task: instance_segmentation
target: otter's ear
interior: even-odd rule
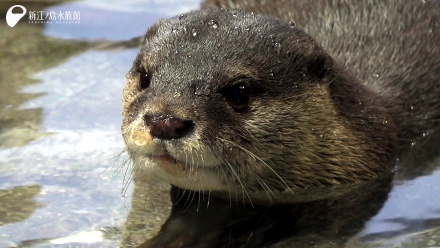
[[[157,23],[149,27],[145,35],[144,36],[144,41],[143,39],[144,44],[147,40],[151,39],[151,37],[155,36],[158,30],[159,26],[159,24]]]
[[[306,57],[306,64],[308,73],[310,76],[318,79],[321,80],[329,76],[333,68],[333,59],[328,54],[323,51],[314,51],[314,52]]]

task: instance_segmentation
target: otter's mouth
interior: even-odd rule
[[[189,173],[196,170],[198,166],[191,164],[187,162],[178,160],[171,155],[167,153],[168,154],[158,155],[152,155],[148,157],[156,164],[156,165],[162,169],[167,173],[175,177],[180,177],[180,178],[188,176]]]
[[[150,167],[153,173],[171,184],[185,189],[194,190],[217,190],[227,190],[227,186],[222,181],[218,174],[218,171],[216,167],[207,167],[192,163],[186,160],[184,161],[178,159],[167,153],[160,155],[150,155],[148,156]]]

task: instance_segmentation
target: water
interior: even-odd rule
[[[135,189],[127,183],[130,176],[127,167],[121,168],[124,145],[120,132],[121,116],[121,97],[124,77],[138,51],[138,47],[127,45],[131,39],[142,35],[146,28],[161,18],[181,13],[198,6],[199,1],[158,1],[139,0],[126,3],[116,1],[40,2],[24,6],[29,10],[51,12],[80,11],[81,23],[29,24],[22,20],[13,28],[8,27],[4,21],[0,22],[0,139],[0,247],[129,247],[140,244],[155,235],[168,216],[171,209],[169,197],[169,186],[165,183],[138,178]],[[436,169],[440,163],[437,159],[430,165],[435,172],[414,173],[409,180],[395,180],[395,185],[380,211],[346,242],[345,247],[440,247],[440,172]],[[11,2],[1,2],[0,12],[5,13]],[[341,244],[333,240],[323,240],[330,247],[336,247]],[[211,210],[222,204],[212,201]]]

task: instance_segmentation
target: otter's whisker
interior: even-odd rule
[[[112,157],[110,165],[102,172],[98,175],[100,176],[104,173],[110,168],[116,167],[115,170],[116,171],[120,170],[125,164],[126,162],[126,160],[130,159],[127,157],[123,158],[123,160],[124,161],[120,162],[122,155],[126,152],[126,148],[123,149],[123,150],[119,152],[115,155]]]
[[[267,195],[269,200],[272,202],[272,196],[276,198],[276,196],[273,191],[274,190],[271,190],[269,186],[262,180],[258,174],[254,173],[254,177],[255,176],[257,181],[261,186]],[[271,193],[272,195],[271,197]]]
[[[223,141],[231,144],[235,146],[248,154],[255,159],[259,161],[264,165],[271,171],[275,174],[275,176],[279,178],[281,181],[287,188],[292,194],[293,192],[293,191],[285,181],[273,168],[260,158],[256,155],[250,151],[243,147],[231,141],[225,139],[219,138],[219,139]]]
[[[180,203],[184,198],[186,191],[187,190],[179,187],[175,187],[177,188],[177,194],[179,197],[180,198],[176,199],[175,203],[176,205]]]
[[[124,165],[125,169],[126,168],[124,173],[123,176],[123,186],[121,190],[121,194],[124,195],[125,195],[126,191],[127,191],[132,179],[133,179],[134,174],[137,169],[137,167],[135,166],[133,161],[129,160],[127,160],[127,164]]]
[[[182,212],[184,212],[189,209],[191,205],[194,201],[194,200],[196,193],[195,191],[189,191],[189,196],[190,197],[186,198],[186,202],[184,204],[184,209],[183,207]],[[198,208],[197,209],[198,211]]]
[[[223,162],[228,166],[230,170],[237,179],[239,183],[241,186],[243,194],[243,203],[245,203],[245,201],[244,196],[246,195],[249,200],[251,206],[253,207],[253,205],[252,200],[240,178],[238,174],[231,164],[227,161],[223,159]]]
[[[196,212],[199,212],[200,208],[200,203],[202,198],[201,197],[201,193],[199,189],[198,194],[198,199]]]

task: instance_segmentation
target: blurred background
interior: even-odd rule
[[[154,235],[169,214],[170,206],[167,184],[153,181],[154,187],[137,194],[136,199],[132,199],[131,173],[123,153],[124,145],[120,131],[122,116],[121,98],[125,77],[138,50],[139,39],[148,27],[160,19],[198,8],[200,0],[139,0],[121,1],[88,0],[84,1],[0,1],[0,247],[131,247]],[[361,244],[366,247],[440,247],[440,171],[416,175],[410,180],[397,180],[388,200],[382,209],[354,239],[357,246]],[[28,13],[13,27],[8,26],[5,18],[9,8],[17,4],[23,5]],[[44,20],[30,20],[30,12],[39,13]],[[138,211],[135,217],[128,218],[133,205],[137,205]],[[76,13],[76,20],[68,20],[69,13]],[[440,163],[438,159],[433,162],[436,168]]]

